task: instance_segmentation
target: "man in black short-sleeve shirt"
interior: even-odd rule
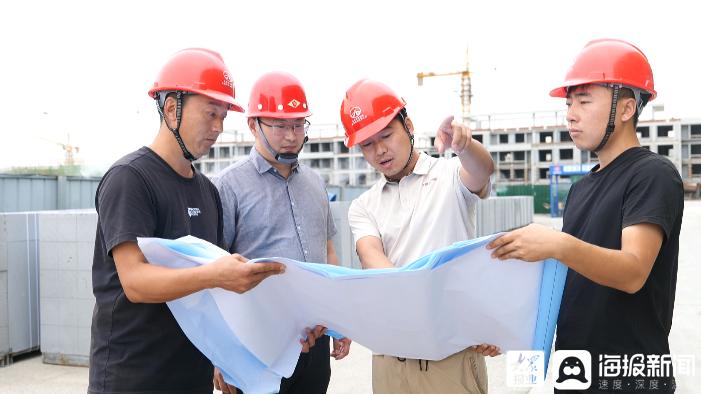
[[[221,58],[217,53],[202,49],[187,49],[179,52],[166,64],[149,94],[157,100],[162,124],[153,143],[121,158],[105,174],[96,193],[98,220],[93,266],[93,291],[96,299],[91,332],[91,349],[88,393],[151,393],[212,394],[213,366],[187,339],[165,303],[207,288],[219,287],[240,293],[248,290],[270,275],[282,272],[284,267],[278,263],[245,264],[246,259],[237,255],[225,256],[209,264],[194,268],[174,269],[148,264],[136,243],[137,237],[177,238],[190,234],[222,246],[222,210],[218,192],[211,182],[191,165],[191,161],[207,153],[223,129],[223,122],[228,110],[243,111],[234,100],[233,83]]]
[[[683,187],[678,171],[670,161],[640,146],[636,133],[637,119],[644,105],[655,97],[652,73],[646,57],[638,48],[624,41],[607,39],[590,42],[580,54],[568,74],[564,85],[552,91],[551,96],[566,97],[568,107],[567,120],[571,137],[578,148],[598,154],[599,164],[571,188],[565,208],[562,233],[534,224],[507,234],[491,243],[495,257],[535,261],[554,257],[569,266],[557,328],[556,350],[587,350],[592,354],[591,385],[585,392],[639,392],[672,393],[676,388],[670,361],[668,338],[672,323],[678,262],[679,237],[683,211]],[[606,358],[625,367],[620,375],[600,374],[599,366]]]
[[[173,239],[190,234],[217,244],[221,243],[221,210],[218,195],[209,180],[197,171],[192,178],[182,177],[151,149],[144,147],[117,161],[105,175],[98,189],[96,206],[99,216],[93,271],[93,286],[97,304],[94,315],[91,372],[91,390],[128,391],[136,387],[158,391],[169,388],[174,391],[190,388],[211,393],[211,363],[187,340],[165,303],[132,303],[125,294],[119,279],[113,258],[109,252],[122,243],[135,240],[139,236],[152,236]],[[195,210],[196,214],[187,214]]]

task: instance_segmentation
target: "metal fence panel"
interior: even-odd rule
[[[23,212],[65,209],[81,209],[94,207],[94,197],[100,178],[89,178],[79,177],[14,175],[0,174],[0,212]]]

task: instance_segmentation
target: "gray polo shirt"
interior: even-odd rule
[[[248,158],[236,162],[219,173],[213,180],[220,193],[223,209],[224,241],[230,252],[240,254],[250,259],[264,257],[284,257],[306,262],[327,263],[327,240],[331,239],[336,232],[324,183],[319,175],[305,165],[296,165],[287,180],[253,148]]]

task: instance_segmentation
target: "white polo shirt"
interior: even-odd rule
[[[476,233],[476,205],[479,197],[462,184],[459,175],[461,164],[458,158],[434,158],[422,152],[412,174],[404,177],[398,182],[389,182],[383,177],[371,188],[352,202],[348,214],[349,223],[356,243],[361,237],[374,236],[381,239],[386,256],[398,267],[409,263],[436,249],[450,245],[455,242],[474,238]]]

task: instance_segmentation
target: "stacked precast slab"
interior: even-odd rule
[[[0,215],[0,366],[10,364],[13,356],[38,349],[39,345],[39,300],[38,277],[39,255],[38,213],[9,213]]]

